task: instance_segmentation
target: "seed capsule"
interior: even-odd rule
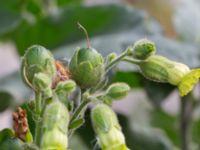
[[[103,59],[102,55],[92,48],[80,48],[76,50],[70,62],[69,67],[72,77],[76,82],[82,89],[89,88],[96,85],[102,78],[102,77],[104,73],[104,68]]]

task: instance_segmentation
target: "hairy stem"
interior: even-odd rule
[[[189,146],[190,141],[190,137],[189,133],[190,131],[190,127],[192,119],[193,110],[194,106],[194,102],[195,102],[191,94],[190,94],[186,96],[182,98],[181,98],[180,115],[180,128],[181,144],[182,150],[190,150]]]
[[[130,63],[139,65],[140,64],[145,61],[141,60],[140,60],[128,57],[125,57],[123,60],[123,61],[128,62]]]
[[[36,113],[38,120],[34,123],[36,123],[35,134],[35,139],[34,140],[35,144],[39,146],[40,145],[41,131],[41,119],[40,121],[41,113],[41,97],[42,97],[41,93],[36,92],[35,94],[36,102]]]

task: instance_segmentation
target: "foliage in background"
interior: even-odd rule
[[[185,15],[185,7],[177,9],[177,12],[174,17],[175,30],[180,37],[179,41],[170,39],[164,35],[161,25],[142,11],[131,7],[115,5],[97,6],[84,6],[80,0],[67,2],[63,0],[59,0],[53,4],[48,1],[42,3],[38,0],[29,0],[25,2],[21,0],[7,0],[0,3],[0,15],[1,19],[0,26],[0,34],[1,42],[10,41],[15,44],[19,55],[23,55],[26,48],[33,44],[40,44],[52,50],[56,57],[60,59],[64,56],[71,57],[75,46],[80,46],[85,45],[84,35],[77,29],[76,24],[78,21],[86,27],[90,35],[92,45],[101,52],[104,56],[109,53],[114,49],[116,53],[120,53],[122,48],[123,49],[139,38],[146,37],[156,42],[158,49],[158,53],[175,60],[183,62],[193,68],[199,67],[200,61],[199,57],[200,53],[199,47],[197,41],[199,41],[199,22],[193,23],[195,18],[187,15],[192,15],[199,20],[199,5],[197,1],[192,1],[191,7],[185,4],[190,13]],[[110,82],[115,81],[121,81],[129,83],[133,90],[137,88],[145,92],[148,96],[149,101],[145,101],[150,108],[143,107],[145,113],[150,117],[145,123],[135,120],[131,121],[133,117],[120,115],[120,119],[125,135],[130,140],[126,142],[132,150],[137,146],[137,150],[151,150],[170,150],[175,147],[180,148],[180,142],[177,133],[179,128],[178,119],[178,114],[174,115],[170,115],[162,109],[161,104],[165,99],[175,88],[167,84],[159,84],[148,81],[138,74],[138,69],[123,63],[116,67],[116,71],[110,74]],[[1,110],[2,111],[9,107],[13,108],[18,105],[18,101],[12,102],[15,99],[29,100],[30,91],[22,84],[19,74],[15,73],[0,80],[1,90],[0,96]],[[93,133],[91,133],[90,126],[87,124],[79,129],[79,133],[72,139],[75,146],[81,143],[82,149],[92,149],[95,144],[95,138]],[[200,114],[198,114],[198,119],[194,122],[192,130],[193,144],[194,150],[199,148],[199,136],[198,132],[200,127]],[[139,119],[145,115],[141,113],[137,113]],[[85,138],[84,134],[88,134],[88,138]],[[145,127],[140,125],[145,124]]]

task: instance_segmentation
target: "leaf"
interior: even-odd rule
[[[168,114],[162,110],[160,109],[156,109],[152,111],[151,116],[152,114],[151,120],[151,124],[153,127],[160,128],[165,132],[168,137],[174,144],[174,145],[179,146],[180,146],[179,132],[178,134],[177,130],[179,130],[179,125],[178,118],[179,117]]]
[[[113,83],[118,82],[123,82],[127,83],[130,87],[135,88],[140,87],[142,86],[142,82],[141,84],[142,77],[141,74],[140,74],[136,72],[130,72],[126,71],[128,72],[122,71],[117,71],[112,78],[112,81]]]
[[[165,84],[154,82],[144,79],[143,80],[143,85],[149,99],[154,105],[154,106],[158,106],[159,107],[164,99],[173,91],[175,87],[169,84]]]
[[[12,97],[13,96],[8,93],[9,92],[1,91],[0,91],[0,112],[2,112],[8,108],[12,106],[13,106],[14,98]]]
[[[78,119],[74,121],[71,123],[70,122],[69,129],[76,129],[82,126],[85,122],[86,121],[82,118]]]
[[[6,35],[5,36],[15,41],[18,51],[22,55],[27,48],[31,45],[36,44],[36,43],[44,46],[50,49],[54,49],[54,48],[64,44],[65,43],[73,42],[78,40],[82,38],[85,38],[83,33],[78,29],[77,24],[78,20],[82,25],[84,25],[91,37],[92,36],[104,33],[108,34],[114,32],[119,32],[136,27],[139,27],[144,20],[144,17],[141,11],[134,9],[129,9],[125,7],[121,6],[113,5],[109,5],[105,6],[92,6],[94,7],[77,6],[65,8],[59,15],[50,15],[40,19],[34,24],[29,24],[28,22],[24,22],[13,32]]]
[[[9,138],[14,137],[15,133],[14,135],[14,131],[8,128],[6,128],[0,131],[0,143],[4,142],[5,140]]]
[[[184,76],[178,86],[179,90],[179,92],[180,96],[184,96],[188,94],[188,93],[192,91],[193,87],[196,85],[199,80],[200,76],[200,69],[193,69],[195,70],[191,70],[191,72],[190,72]]]
[[[22,18],[21,18],[20,14],[17,13],[9,10],[1,6],[0,7],[0,16],[1,20],[0,25],[0,35],[15,29],[21,22]]]

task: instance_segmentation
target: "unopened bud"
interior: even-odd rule
[[[65,150],[67,149],[68,144],[68,140],[67,136],[69,120],[69,113],[67,109],[63,103],[57,100],[53,100],[53,102],[47,105],[45,112],[44,111],[43,128],[44,130],[42,138],[41,145],[42,150],[56,149]]]
[[[115,83],[111,84],[108,88],[106,92],[106,96],[108,96],[113,99],[120,99],[126,96],[127,96],[128,93],[130,89],[129,85],[125,83]]]
[[[65,80],[67,81],[59,82],[55,90],[57,94],[58,93],[70,93],[74,91],[76,87],[76,83],[72,80]]]
[[[162,56],[156,55],[149,57],[147,60],[140,64],[140,68],[142,72],[143,75],[148,79],[158,82],[163,82],[163,83],[167,82],[173,85],[178,85],[179,83],[186,74],[190,72],[190,70],[186,65],[172,61]]]
[[[52,92],[51,89],[52,81],[50,77],[43,73],[36,73],[34,76],[33,80],[32,85],[36,91],[40,92],[44,92],[44,94],[48,97],[52,96]]]
[[[21,66],[22,76],[26,84],[27,83],[32,89],[32,84],[35,74],[39,73],[43,73],[47,75],[50,79],[53,79],[55,77],[56,73],[56,69],[53,56],[52,55],[45,47],[37,45],[34,45],[27,49],[27,50],[23,58],[22,67]]]
[[[113,61],[117,56],[117,54],[115,53],[110,53],[107,57],[107,59],[108,63]]]
[[[149,40],[145,39],[141,39],[141,40],[135,42],[134,46],[133,47],[133,56],[134,58],[144,60],[153,55],[156,53],[156,48],[155,43]]]
[[[98,138],[98,142],[102,150],[122,150],[121,147],[124,150],[128,150],[125,143],[125,138],[122,132],[116,115],[112,109],[108,106],[104,104],[98,104],[93,109],[91,115],[93,127],[96,133]]]

